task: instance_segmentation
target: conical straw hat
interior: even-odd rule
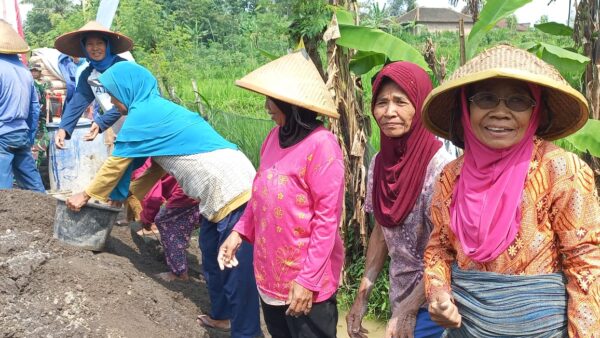
[[[453,109],[457,115],[459,107],[460,88],[472,83],[492,78],[507,78],[520,80],[540,85],[542,89],[542,97],[545,113],[550,119],[550,126],[543,124],[545,117],[543,117],[536,135],[548,140],[555,140],[569,135],[577,131],[586,123],[589,113],[587,101],[583,95],[571,87],[555,68],[527,51],[506,45],[501,45],[489,49],[478,55],[456,70],[449,79],[430,93],[424,102],[423,113],[423,121],[426,127],[435,134],[447,139],[451,139],[450,128],[452,124],[451,118]],[[455,118],[454,124],[461,130],[460,118]],[[455,129],[452,134],[461,133]]]
[[[29,51],[30,49],[28,45],[25,41],[12,27],[9,23],[4,20],[0,19],[0,54],[14,54],[25,53]]]
[[[317,69],[305,51],[301,50],[284,56],[273,61],[253,71],[234,83],[241,87],[295,105],[300,106],[320,114],[334,118],[339,118],[336,106],[328,90]]]
[[[60,36],[55,40],[54,47],[61,52],[70,56],[85,57],[85,54],[82,48],[81,41],[84,36],[91,33],[99,34],[108,38],[110,44],[111,52],[114,54],[119,54],[131,50],[133,47],[133,41],[127,36],[111,31],[98,22],[96,21],[90,21],[78,30],[66,33]]]

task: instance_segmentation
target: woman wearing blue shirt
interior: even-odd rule
[[[119,119],[120,115],[110,102],[110,98],[98,80],[99,76],[115,63],[126,60],[116,54],[131,50],[133,46],[132,40],[126,36],[118,33],[112,32],[95,21],[91,21],[78,30],[64,34],[57,38],[55,42],[55,48],[63,53],[71,56],[88,58],[89,66],[80,75],[74,95],[66,106],[62,116],[58,131],[55,135],[55,145],[59,148],[64,148],[64,140],[69,139],[81,115],[94,99],[98,102],[104,114],[96,114],[89,133],[85,137],[86,141],[94,139],[100,131],[104,131]]]

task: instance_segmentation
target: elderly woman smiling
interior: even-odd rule
[[[431,212],[434,227],[425,254],[425,287],[431,319],[448,329],[445,335],[453,337],[591,337],[600,333],[600,210],[591,169],[576,156],[559,148],[548,141],[574,133],[587,121],[588,110],[585,98],[567,84],[555,69],[526,51],[503,45],[482,53],[457,70],[452,78],[432,92],[425,102],[423,110],[424,123],[433,132],[464,146],[464,156],[445,167],[434,189]]]

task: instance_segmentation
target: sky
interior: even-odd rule
[[[531,23],[532,25],[536,23],[543,14],[548,15],[549,21],[553,21],[566,24],[568,13],[569,0],[556,0],[551,5],[547,5],[550,0],[534,0],[515,12],[519,23]],[[417,0],[417,5],[424,7],[451,7],[448,0]],[[455,10],[460,11],[465,6],[466,2],[461,0]],[[382,4],[386,3],[386,0],[377,0]]]

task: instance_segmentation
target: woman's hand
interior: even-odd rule
[[[65,146],[64,141],[66,137],[66,131],[63,129],[58,129],[54,137],[55,147],[59,149],[65,149]]]
[[[308,315],[312,307],[313,292],[307,289],[301,285],[294,281],[292,281],[289,292],[288,299],[285,304],[289,304],[288,308],[286,311],[286,315],[297,317],[301,315]]]
[[[451,295],[447,292],[443,291],[436,294],[432,297],[432,301],[429,305],[429,313],[432,320],[439,325],[446,328],[457,328],[461,326],[461,322],[462,318],[458,311],[458,309],[454,303]]]
[[[84,135],[83,138],[86,141],[93,141],[99,133],[100,132],[100,128],[98,124],[96,122],[92,122],[91,126],[87,134]]]
[[[418,306],[405,305],[404,302],[398,306],[396,312],[395,310],[387,325],[386,329],[385,338],[413,338],[416,325],[417,314],[419,309]]]
[[[224,242],[219,249],[219,252],[217,258],[218,263],[221,270],[225,270],[225,267],[232,268],[238,265],[238,261],[235,256],[237,251],[242,243],[242,239],[239,233],[233,230]]]
[[[108,201],[109,206],[116,208],[121,208],[123,205],[123,201],[111,200]]]
[[[358,292],[356,297],[346,317],[347,327],[347,332],[350,338],[368,338],[367,333],[370,333],[367,329],[362,326],[362,320],[365,315],[367,311],[368,301],[368,297],[364,293]]]
[[[85,191],[77,194],[73,195],[68,198],[67,197],[66,204],[67,206],[70,210],[78,212],[82,207],[86,205],[90,198],[90,197]]]

